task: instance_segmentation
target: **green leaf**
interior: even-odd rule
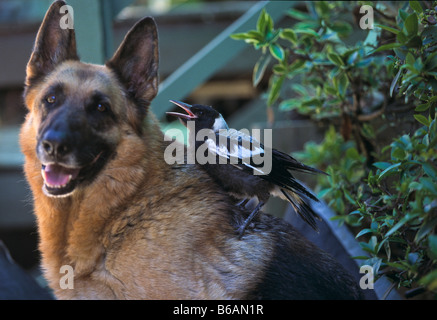
[[[430,217],[430,220],[422,224],[421,228],[417,231],[415,238],[415,241],[418,242],[431,233],[433,229],[437,226],[437,217],[434,217],[432,220]]]
[[[304,60],[298,59],[294,61],[289,67],[289,71],[292,72],[293,72],[300,69],[304,66],[305,62]]]
[[[392,82],[390,86],[390,96],[391,98],[395,87],[402,72],[402,71],[401,67],[398,72]]]
[[[253,30],[252,30],[247,33],[247,34],[250,38],[255,40],[262,41],[264,40],[264,34],[263,36],[260,32]]]
[[[408,214],[407,214],[395,225],[385,234],[385,238],[389,237],[390,236],[398,230],[406,223],[416,217],[418,215]]]
[[[408,52],[407,56],[406,57],[406,63],[412,65],[414,65],[415,61],[415,59],[411,52]]]
[[[435,291],[437,288],[437,270],[435,270],[430,272],[419,280],[419,284],[426,286],[430,291]],[[433,259],[437,259],[437,253],[434,253],[430,252],[430,257]]]
[[[437,181],[437,171],[434,167],[434,166],[428,163],[424,163],[423,162],[422,167],[426,174],[434,180]]]
[[[424,116],[420,114],[415,114],[414,117],[416,120],[424,125],[429,127],[430,123],[428,119]]]
[[[393,50],[398,58],[402,60],[405,60],[406,56],[408,51],[404,49],[398,48],[397,48],[393,49]]]
[[[348,148],[346,152],[346,157],[351,159],[358,160],[360,159],[360,156],[356,148],[352,147],[350,148]]]
[[[430,235],[428,239],[428,243],[430,252],[433,259],[437,259],[437,235]]]
[[[394,172],[402,163],[397,163],[392,165],[387,168],[382,172],[380,174],[378,177],[378,180],[380,180],[385,177],[385,176]]]
[[[287,11],[287,14],[293,18],[297,19],[298,20],[312,20],[311,16],[306,13],[293,9],[291,9]]]
[[[392,33],[397,34],[401,31],[400,30],[387,26],[375,23],[374,26],[388,31]]]
[[[318,197],[323,198],[329,193],[332,192],[332,188],[327,188],[322,190],[318,193]]]
[[[356,201],[355,200],[352,196],[347,190],[343,188],[344,198],[345,196],[346,200],[353,205],[356,205]]]
[[[437,146],[437,135],[434,137],[433,137],[429,144],[428,149],[430,150],[436,146]]]
[[[376,251],[378,253],[384,244],[385,248],[386,247],[388,243],[387,241],[388,239],[386,238],[382,240],[379,244]],[[379,269],[379,266],[378,267]]]
[[[300,107],[301,105],[301,100],[299,99],[288,99],[286,100],[281,102],[278,109],[287,111]]]
[[[264,35],[266,34],[266,14],[267,16],[265,9],[263,9],[262,12],[261,12],[257,22],[257,31]]]
[[[417,33],[419,30],[419,20],[417,19],[417,15],[416,13],[412,13],[406,18],[404,23],[404,27],[407,32],[408,35],[411,36],[417,35]]]
[[[336,21],[330,25],[329,26],[330,29],[336,32],[342,36],[349,34],[352,30],[353,29],[351,25],[349,23],[342,21]]]
[[[423,12],[423,8],[421,6],[419,1],[409,1],[409,4],[412,9],[418,14],[424,13]]]
[[[327,2],[323,1],[319,1],[315,3],[316,5],[316,11],[318,12],[319,16],[324,17],[330,14],[331,9],[330,8]]]
[[[354,256],[350,258],[353,258],[351,259],[362,260],[366,260],[370,258],[367,256]]]
[[[257,62],[254,67],[252,81],[253,79],[253,86],[255,87],[258,85],[262,78],[265,72],[266,68],[271,60],[271,56],[267,54],[263,54]]]
[[[430,105],[429,103],[426,103],[418,105],[415,109],[416,112],[421,112],[425,111],[429,109]]]
[[[399,9],[398,14],[401,20],[404,21],[405,21],[408,16],[408,13],[401,9]]]
[[[280,75],[282,75],[286,73],[287,72],[287,68],[282,64],[277,64],[273,66],[272,70],[275,74]]]
[[[420,36],[415,35],[410,39],[408,41],[405,45],[409,48],[418,48],[422,46],[422,38],[421,40]]]
[[[349,84],[349,81],[345,73],[343,72],[337,76],[333,78],[333,82],[335,87],[338,91],[339,96],[343,98],[345,97],[346,91]]]
[[[301,105],[307,107],[312,106],[316,106],[320,107],[322,104],[322,102],[318,99],[314,97],[303,101]]]
[[[274,24],[272,17],[266,12],[265,14],[266,24],[266,32],[267,34],[272,32]]]
[[[275,43],[273,43],[269,45],[270,54],[271,53],[273,57],[280,61],[282,61],[283,60],[285,55],[284,51],[281,46]]]
[[[425,68],[430,71],[436,68],[437,68],[437,52],[434,52],[428,56],[425,61]]]
[[[297,44],[297,37],[295,33],[292,29],[288,28],[287,29],[283,29],[280,33],[280,37],[283,39],[290,41],[293,44]]]
[[[401,47],[403,45],[399,43],[389,43],[391,44],[386,44],[381,46],[374,50],[369,53],[370,54],[371,54],[382,51],[389,50]]]
[[[326,84],[324,87],[324,89],[325,93],[329,95],[329,94],[332,95],[336,96],[338,92],[336,89]]]
[[[421,37],[431,42],[437,40],[437,26],[435,25],[429,25],[425,28],[424,28],[421,34]]]
[[[329,53],[328,54],[328,59],[336,65],[339,66],[344,66],[344,62],[343,61],[339,55],[333,52]]]
[[[400,31],[396,36],[397,41],[402,44],[405,44],[409,39],[406,34],[402,31]]]
[[[391,154],[392,159],[400,160],[404,160],[406,158],[407,154],[405,150],[401,148],[393,148]]]
[[[373,166],[377,167],[379,169],[384,170],[388,168],[388,166],[389,168],[391,164],[387,162],[375,162],[377,163],[373,163]]]
[[[315,31],[311,29],[299,29],[294,31],[296,32],[294,33],[300,34],[304,34],[316,37],[318,40],[320,37],[320,35]]]
[[[370,233],[374,233],[376,230],[368,228],[366,228],[362,230],[355,236],[356,239],[365,234]]]
[[[244,33],[231,34],[230,37],[235,40],[243,40],[247,43],[250,43],[254,45],[257,50],[259,47],[259,43],[263,41],[263,36],[258,32],[254,30],[251,30],[250,32]]]
[[[252,37],[247,33],[238,33],[234,34],[231,34],[230,37],[235,40],[240,40],[251,39]]]
[[[275,75],[273,76],[272,77],[270,83],[269,93],[267,101],[267,104],[269,107],[278,99],[280,92],[281,87],[285,77],[283,76],[280,77]]]
[[[419,191],[421,190],[423,186],[418,182],[414,181],[410,183],[408,187],[409,187],[410,190],[414,190]]]
[[[295,83],[291,85],[291,88],[297,93],[301,96],[307,96],[308,94],[308,92],[306,88],[302,85],[298,83]]]

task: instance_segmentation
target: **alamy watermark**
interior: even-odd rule
[[[60,20],[60,28],[63,29],[74,29],[74,11],[72,6],[68,5],[63,5],[60,9],[60,13],[63,14],[63,15]]]
[[[68,265],[62,265],[60,269],[60,274],[64,274],[61,276],[59,281],[59,285],[61,289],[74,289],[74,271],[72,266]]]
[[[361,29],[374,29],[374,16],[373,7],[369,5],[364,5],[360,7],[360,14],[365,14],[360,18],[359,22],[359,25]]]
[[[166,148],[164,152],[164,159],[167,164],[198,164],[202,165],[207,164],[245,164],[253,169],[253,175],[266,175],[270,173],[272,168],[272,129],[253,129],[250,131],[247,129],[242,129],[238,131],[234,129],[220,129],[217,135],[212,129],[200,129],[195,136],[190,134],[187,148],[182,144],[173,138],[183,135],[181,130],[174,128],[165,131],[164,141],[173,141]],[[195,132],[195,121],[187,121],[187,128],[189,132]],[[195,147],[196,141],[206,141],[196,149]],[[258,141],[261,141],[261,131],[263,134],[263,145]],[[185,158],[185,148],[187,153]]]
[[[373,267],[369,265],[364,265],[360,267],[360,274],[364,274],[360,279],[359,284],[361,289],[374,289],[374,276]]]

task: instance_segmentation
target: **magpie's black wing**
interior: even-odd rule
[[[227,156],[232,157],[236,157],[247,164],[251,164],[249,167],[254,166],[260,170],[261,165],[257,165],[253,159],[255,156],[264,157],[266,150],[272,155],[273,168],[285,168],[288,170],[309,173],[317,173],[326,174],[326,173],[318,169],[305,165],[289,155],[276,149],[266,147],[261,143],[250,135],[242,131],[238,131],[234,129],[230,129],[228,130],[221,130],[216,134],[216,138],[221,139],[225,141],[228,149]],[[221,147],[225,144],[219,142]]]
[[[272,149],[272,156],[275,162],[280,163],[282,167],[283,166],[287,168],[289,170],[302,172],[309,173],[318,173],[327,175],[326,174],[326,173],[320,170],[306,165],[298,161],[289,155],[275,149]]]
[[[295,170],[308,172],[310,167],[304,165],[283,153],[278,151],[272,150],[272,159],[271,167],[264,167],[264,163],[259,160],[266,160],[265,146],[248,134],[234,129],[228,130],[220,130],[216,135],[216,140],[208,139],[204,142],[208,145],[208,151],[216,156],[217,163],[225,163],[233,165],[249,174],[255,175],[280,187],[307,197],[315,201],[319,200],[296,180],[288,170],[293,163]],[[283,159],[288,160],[283,165]],[[261,157],[256,161],[255,157]]]

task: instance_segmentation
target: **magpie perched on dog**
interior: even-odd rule
[[[295,210],[314,230],[318,231],[315,218],[320,219],[309,203],[312,200],[318,202],[319,200],[294,178],[290,171],[309,173],[318,173],[327,174],[320,170],[304,165],[289,155],[275,149],[265,147],[253,137],[241,131],[229,128],[222,115],[211,107],[198,104],[190,105],[181,101],[169,100],[173,103],[185,110],[187,114],[175,112],[167,112],[167,114],[178,117],[185,126],[189,128],[188,121],[194,121],[194,132],[189,131],[190,141],[195,141],[195,148],[196,154],[203,144],[204,150],[212,154],[217,160],[213,163],[207,162],[201,165],[213,179],[225,190],[238,199],[243,199],[239,205],[245,205],[249,199],[255,196],[258,198],[258,204],[238,230],[241,237],[247,227],[270,197],[275,196],[284,200],[288,200]],[[271,153],[271,167],[268,171],[255,161],[255,157],[263,157]],[[205,135],[204,139],[195,139],[201,129],[211,129],[216,138],[212,140],[211,135]]]

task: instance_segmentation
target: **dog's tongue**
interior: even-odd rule
[[[53,164],[49,164],[42,167],[42,175],[47,185],[54,187],[59,187],[67,185],[71,180],[76,178],[79,172],[79,169],[71,169],[63,167],[59,165]]]

